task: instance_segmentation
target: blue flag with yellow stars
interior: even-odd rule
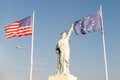
[[[101,21],[101,17],[99,12],[97,12],[86,16],[79,20],[74,22],[74,29],[77,35],[79,35],[84,34],[82,35],[93,32],[100,31],[102,27]]]

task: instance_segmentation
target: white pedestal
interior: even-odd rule
[[[70,74],[65,75],[63,74],[59,75],[55,75],[49,76],[48,80],[77,80],[77,77],[74,76]]]

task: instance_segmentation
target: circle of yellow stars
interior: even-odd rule
[[[79,24],[80,29],[83,29],[85,31],[92,31],[95,25],[95,23],[94,18],[93,18],[89,16],[86,16],[79,21],[80,25]],[[83,26],[85,25],[81,25],[84,23],[82,21],[87,18],[89,21],[90,19],[90,23],[91,22],[89,26],[84,28]]]

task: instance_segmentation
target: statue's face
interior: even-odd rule
[[[68,33],[64,32],[61,34],[61,38],[63,39],[66,38],[67,34]]]

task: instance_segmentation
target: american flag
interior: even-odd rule
[[[21,20],[17,20],[13,22],[7,26],[5,28],[5,33],[6,31],[5,36],[8,38],[16,37],[25,36],[32,35],[32,31],[31,20],[31,16],[29,16]]]

